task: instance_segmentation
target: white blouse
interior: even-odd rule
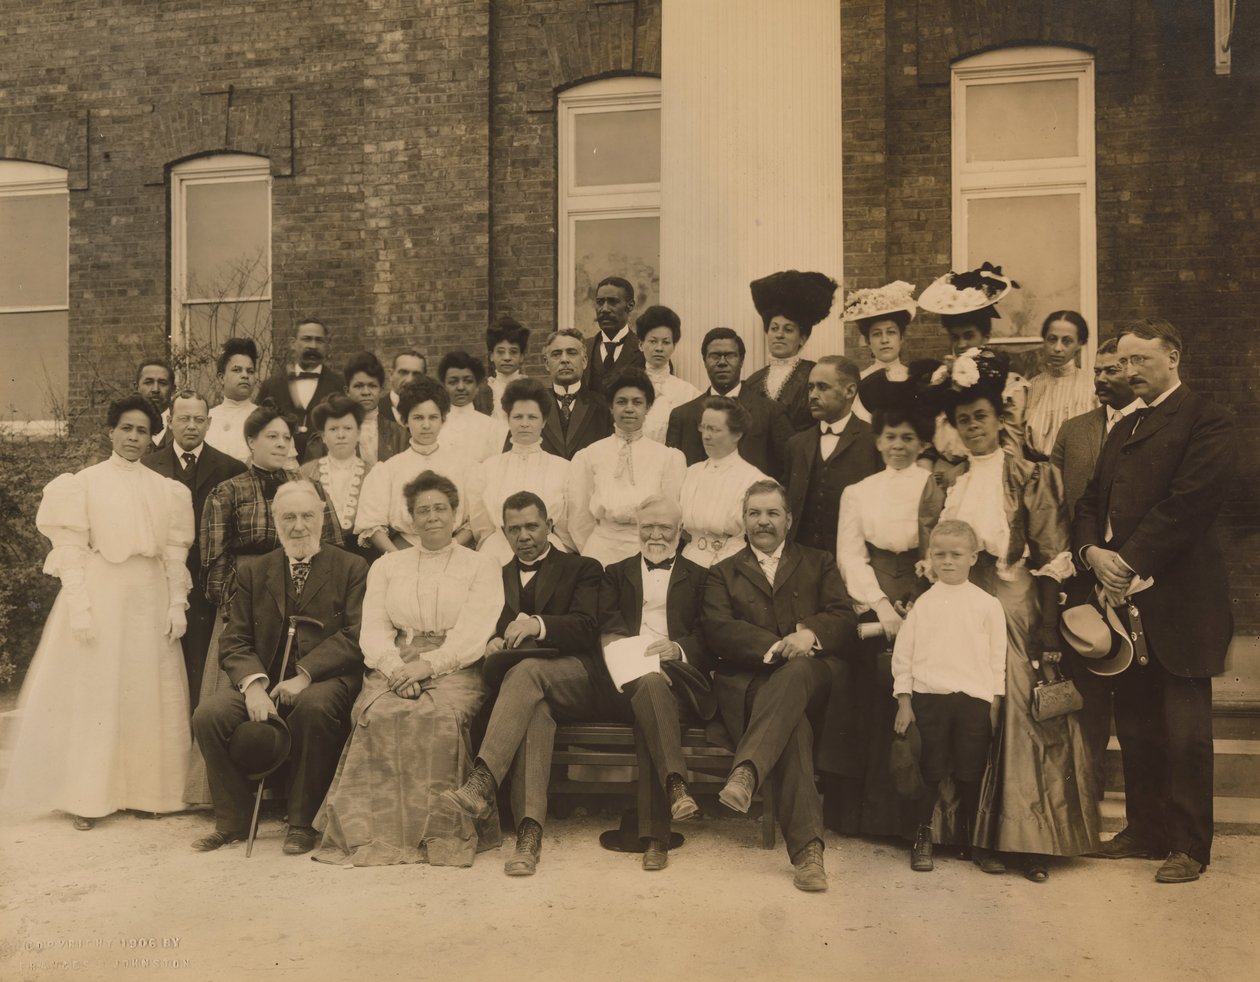
[[[919,542],[919,507],[924,488],[932,474],[924,468],[913,464],[901,470],[886,468],[845,489],[841,496],[836,547],[839,568],[850,596],[861,608],[869,608],[885,597],[869,561],[868,543],[876,548],[898,553],[917,549]]]
[[[419,545],[419,540],[403,492],[406,485],[423,471],[430,470],[448,478],[455,484],[459,495],[459,504],[455,518],[456,531],[468,520],[474,529],[486,525],[479,500],[472,495],[476,464],[461,453],[446,444],[444,429],[441,442],[427,455],[417,451],[414,445],[371,468],[364,480],[354,528],[361,544],[366,544],[376,531],[396,531],[413,545]],[[470,515],[474,510],[478,513],[475,519]]]
[[[370,566],[363,605],[360,640],[365,666],[389,676],[401,669],[405,663],[399,652],[400,643],[408,644],[416,634],[427,632],[446,632],[440,646],[424,655],[436,676],[466,668],[482,657],[487,642],[492,636],[504,602],[501,568],[490,558],[453,543],[442,550],[430,551],[420,546],[384,555]]]
[[[969,455],[970,462],[969,469],[959,477],[947,493],[941,516],[942,520],[953,519],[967,522],[978,535],[981,549],[997,558],[1002,568],[1009,549],[1010,531],[1006,515],[1004,473],[1004,452],[1001,448],[987,455]]]
[[[569,530],[576,545],[582,549],[598,524],[606,522],[625,527],[635,525],[637,507],[644,498],[657,493],[678,501],[686,471],[685,457],[680,451],[637,434],[629,441],[616,433],[579,451],[572,460],[566,493]]]
[[[1048,371],[1033,377],[1029,384],[1025,427],[1028,445],[1039,455],[1048,458],[1053,450],[1059,429],[1067,419],[1090,411],[1098,406],[1092,379],[1080,368],[1073,364],[1056,374]]]
[[[492,407],[491,418],[499,421],[507,426],[507,415],[500,404],[508,386],[514,381],[527,378],[525,374],[519,372],[511,377],[502,377],[496,374],[487,377],[486,381],[491,393],[493,403]]]
[[[742,458],[736,450],[720,460],[706,459],[687,468],[680,496],[683,528],[689,533],[690,541],[684,551],[684,557],[706,568],[740,551],[744,545],[743,501],[748,487],[758,481],[768,479],[765,474]]]
[[[502,453],[509,430],[505,422],[479,412],[470,403],[462,407],[452,407],[443,425],[440,438],[442,443],[456,449],[476,464]]]
[[[647,414],[643,429],[644,436],[648,439],[664,443],[670,415],[673,409],[698,397],[701,391],[686,381],[672,374],[667,369],[659,373],[655,373],[649,370],[647,374],[653,385],[655,399]]]
[[[244,462],[248,462],[250,455],[244,433],[244,424],[249,415],[258,408],[256,404],[248,400],[240,402],[225,400],[209,410],[209,427],[204,441],[216,449]]]
[[[570,460],[543,451],[540,443],[527,446],[514,446],[512,450],[487,459],[479,469],[473,494],[481,499],[480,517],[484,517],[487,528],[473,530],[480,543],[479,549],[504,563],[512,559],[512,552],[502,532],[502,505],[510,495],[519,491],[530,491],[541,497],[556,528],[551,537],[553,544],[564,551],[574,551],[567,527],[565,488],[570,467]]]
[[[370,466],[363,458],[352,456],[343,461],[338,461],[330,455],[326,455],[315,462],[319,483],[324,487],[343,530],[347,532],[353,530],[364,479]]]

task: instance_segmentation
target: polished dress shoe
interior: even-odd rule
[[[216,850],[227,844],[243,840],[246,835],[242,832],[222,832],[216,830],[192,843],[193,850],[206,852]]]
[[[532,876],[536,871],[540,856],[542,841],[542,827],[533,819],[524,819],[519,827],[514,851],[511,857],[505,862],[504,873],[510,876]]]
[[[300,855],[311,851],[314,847],[318,838],[318,833],[313,827],[289,826],[282,848],[283,853],[290,855]]]
[[[459,809],[477,820],[488,819],[494,808],[496,792],[496,783],[493,776],[485,765],[479,762],[464,783],[458,788],[444,791],[441,797],[452,803]]]
[[[657,839],[649,838],[646,843],[642,861],[642,868],[646,871],[658,871],[664,869],[668,862],[668,849],[667,844]]]
[[[1184,852],[1174,852],[1170,853],[1158,870],[1155,876],[1156,881],[1162,883],[1176,883],[1191,882],[1199,879],[1206,867]]]
[[[972,860],[984,873],[997,875],[1005,873],[1007,868],[999,853],[978,847],[973,847],[972,854]]]
[[[1110,840],[1101,844],[1097,850],[1086,855],[1092,858],[1118,859],[1135,858],[1141,858],[1145,859],[1160,858],[1163,853],[1148,846],[1126,829],[1120,832]]]
[[[821,892],[827,889],[827,880],[823,862],[823,845],[821,840],[813,839],[792,858],[795,869],[793,884],[797,889],[808,892]]]
[[[912,870],[918,872],[926,872],[934,870],[932,830],[930,825],[924,825],[919,827],[910,855],[910,865]]]
[[[671,818],[675,821],[683,821],[693,818],[699,814],[699,807],[682,777],[676,774],[670,774],[667,783],[667,792],[670,800]]]
[[[742,762],[734,768],[718,796],[720,802],[732,810],[742,814],[748,812],[756,787],[756,771],[750,763]]]

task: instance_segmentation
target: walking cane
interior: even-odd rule
[[[288,617],[288,625],[280,672],[280,680],[284,682],[290,655],[298,624],[303,623],[321,631],[324,627],[323,622],[317,619],[298,615]],[[246,857],[251,858],[252,849],[256,836],[262,798],[266,779],[266,775],[259,778],[247,841]]]

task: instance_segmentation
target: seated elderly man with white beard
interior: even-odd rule
[[[280,718],[292,737],[286,793],[288,830],[282,851],[288,854],[308,853],[316,841],[313,820],[331,782],[350,729],[350,709],[362,686],[363,662],[358,640],[368,566],[362,558],[321,542],[324,503],[310,481],[300,480],[282,484],[271,503],[281,547],[265,555],[238,559],[236,589],[220,644],[220,664],[232,684],[202,701],[193,716],[192,729],[206,762],[215,815],[216,830],[192,843],[197,851],[210,851],[245,837],[253,804],[254,786],[229,750],[233,735],[240,725]],[[296,617],[296,637],[282,670],[287,625]]]

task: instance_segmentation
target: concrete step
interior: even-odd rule
[[[1218,736],[1214,741],[1214,759],[1213,774],[1215,795],[1222,797],[1260,799],[1260,740],[1236,739],[1222,739]],[[1105,763],[1105,791],[1123,793],[1123,772],[1120,748],[1117,738],[1113,734],[1108,747]]]
[[[1253,835],[1260,834],[1260,798],[1215,797],[1213,801],[1214,829],[1217,834],[1238,834]],[[1124,797],[1122,792],[1107,792],[1100,806],[1103,831],[1118,832],[1125,827]]]

